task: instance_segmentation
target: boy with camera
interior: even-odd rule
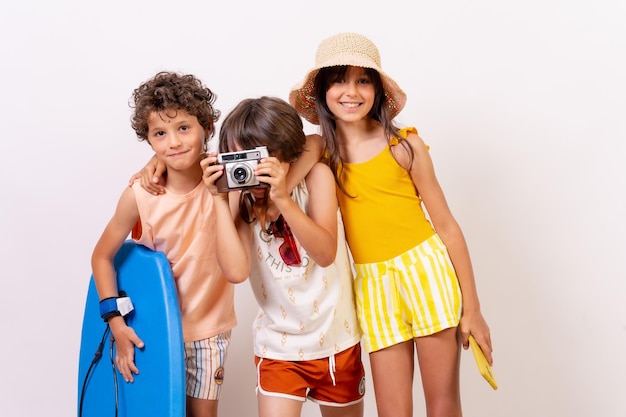
[[[253,326],[259,417],[275,416],[300,417],[303,402],[308,399],[318,403],[323,415],[337,415],[359,417],[363,415],[364,375],[359,341],[361,336],[355,313],[351,269],[335,191],[334,177],[327,165],[318,162],[290,194],[285,181],[290,165],[303,152],[306,140],[301,119],[293,107],[281,99],[269,97],[241,101],[224,121],[220,131],[219,145],[220,155],[210,154],[202,163],[205,183],[213,195],[217,222],[217,258],[228,280],[232,282],[240,282],[248,277],[260,309]],[[243,177],[256,185],[241,184]],[[267,211],[271,203],[278,209]]]

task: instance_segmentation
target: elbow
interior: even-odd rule
[[[327,267],[333,264],[334,260],[335,260],[335,256],[331,256],[333,257],[326,257],[317,261],[317,264],[322,267]]]
[[[241,268],[230,268],[227,270],[223,271],[225,279],[229,282],[233,284],[238,284],[244,282],[248,278],[250,273],[250,269],[245,267]]]
[[[331,245],[328,249],[318,254],[314,259],[317,264],[322,267],[327,267],[333,264],[336,258],[337,246],[335,245]]]
[[[236,284],[243,282],[250,276],[250,257],[244,252],[240,253],[240,255],[236,257],[231,256],[232,251],[226,252],[218,252],[217,260],[223,276],[229,283]]]
[[[108,260],[101,252],[97,247],[92,253],[91,259],[91,263],[92,271],[98,270],[100,266],[104,262]]]

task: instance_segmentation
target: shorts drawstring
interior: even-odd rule
[[[335,374],[336,369],[335,362],[335,355],[333,354],[332,353],[329,357],[329,371],[331,378],[333,382],[333,386],[336,386],[336,382],[334,372]]]

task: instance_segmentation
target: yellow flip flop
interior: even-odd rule
[[[491,367],[487,361],[485,356],[482,350],[472,335],[469,335],[469,343],[476,363],[480,373],[493,389],[497,390],[498,387]]]

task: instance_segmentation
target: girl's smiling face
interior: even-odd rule
[[[326,92],[326,101],[329,109],[337,119],[345,122],[358,121],[367,117],[374,103],[375,95],[375,89],[365,69],[360,67],[349,66],[343,77],[340,77],[333,81]]]

